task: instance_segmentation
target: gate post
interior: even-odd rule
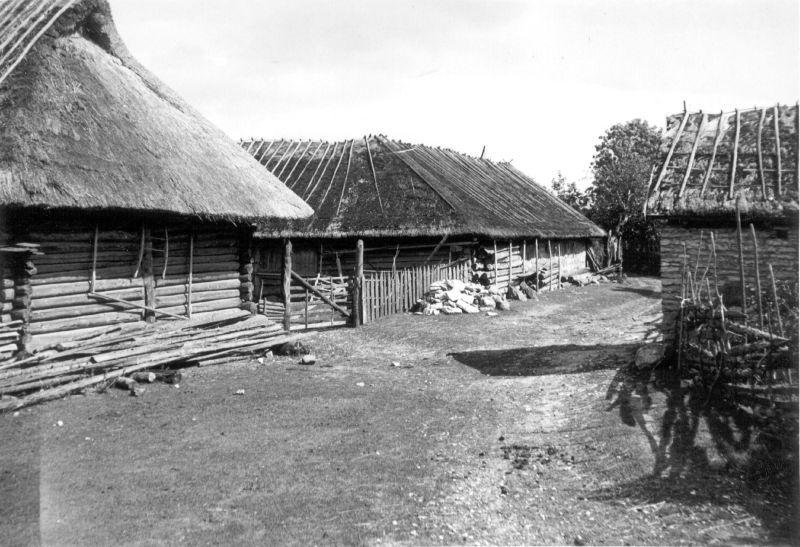
[[[356,261],[355,276],[353,284],[353,291],[352,322],[354,327],[357,327],[363,324],[361,307],[362,297],[361,293],[362,289],[363,273],[363,257],[364,247],[363,240],[359,239],[357,242],[356,253]]]
[[[292,261],[292,244],[290,240],[286,238],[284,248],[283,281],[284,305],[284,310],[283,325],[285,330],[289,332],[291,325],[291,283]]]

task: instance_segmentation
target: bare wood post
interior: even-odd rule
[[[285,330],[289,331],[291,327],[291,283],[292,261],[292,242],[286,238],[284,246],[283,282],[284,304],[284,310],[283,325]]]
[[[558,287],[562,289],[562,280],[561,282],[562,274],[561,253],[561,249],[560,240],[557,244],[558,262],[557,267],[558,265]]]
[[[535,267],[537,279],[536,282],[537,287],[536,287],[538,292],[538,286],[539,264],[539,253],[538,238],[535,238],[534,242],[535,244]]]
[[[553,269],[553,263],[552,250],[551,241],[552,240],[548,239],[547,243],[549,259],[549,269],[548,273],[549,281],[549,291],[553,291],[552,277]]]
[[[523,240],[522,245],[522,251],[523,269],[523,273],[525,273],[527,268],[526,262],[527,260],[527,244],[526,240]]]
[[[742,311],[745,316],[744,319],[746,325],[747,323],[747,307],[746,294],[743,249],[743,240],[741,222],[740,206],[737,202],[736,213],[737,237],[738,250],[739,270],[740,283],[741,287]]]
[[[146,309],[144,314],[146,322],[151,323],[155,321],[156,315],[152,310],[156,308],[155,289],[155,279],[153,271],[152,240],[151,234],[149,228],[144,228],[144,251],[141,264],[144,293],[144,306],[151,309]]]
[[[779,107],[777,104],[774,108],[774,128],[776,152],[776,170],[777,192],[779,196],[782,194],[782,189],[781,172],[782,168],[781,161],[782,161],[781,154],[780,136],[779,125]]]
[[[169,254],[169,242],[168,229],[166,225],[164,228],[165,243],[164,254],[164,261],[162,273],[162,280],[164,280],[166,276],[168,262]]]
[[[308,328],[308,309],[309,297],[309,293],[308,289],[304,287],[305,300],[304,303],[304,315],[305,313],[304,321],[304,325],[307,330]]]
[[[438,244],[436,245],[431,253],[426,259],[423,263],[423,265],[428,264],[446,241],[448,238],[448,234],[445,234]],[[399,251],[399,244],[398,246],[398,253]]]
[[[763,127],[766,115],[766,109],[762,107],[757,134],[757,144],[758,166],[761,185],[764,198],[766,199],[767,195],[762,150],[762,139]]]
[[[689,115],[688,111],[684,111],[684,114],[672,143],[654,187],[653,192],[657,192],[666,174],[669,162],[672,156],[687,122]]]
[[[738,151],[740,134],[741,124],[740,113],[737,108],[735,112],[735,117],[736,121],[734,142],[733,147],[733,154],[731,166],[731,170],[729,188],[729,199],[734,198],[734,187],[738,158]]]
[[[757,306],[759,317],[759,324],[762,331],[764,329],[763,310],[762,306],[761,287],[759,267],[758,244],[754,225],[751,223],[750,225],[754,248],[755,269],[757,300]]]
[[[364,247],[363,240],[359,239],[357,242],[356,251],[356,259],[355,278],[353,284],[353,307],[352,311],[353,321],[353,326],[357,327],[363,324],[362,319],[361,300],[362,302],[361,296],[363,277],[363,257]]]
[[[776,283],[773,269],[772,264],[768,264],[769,271],[770,273],[773,302],[775,303],[775,307],[777,316],[777,320],[780,336],[783,337],[785,336],[784,330],[780,313],[780,309],[777,297]]]
[[[195,236],[192,232],[189,237],[189,253],[188,276],[187,284],[188,284],[187,313],[188,318],[192,318],[192,300],[193,278],[193,262],[194,244]],[[263,279],[262,281],[262,289],[263,287]]]
[[[493,240],[494,256],[494,285],[495,289],[497,288],[498,284],[498,275],[497,268],[498,270],[497,251],[497,245],[496,240]]]
[[[343,274],[341,262],[338,252],[336,252],[335,255],[335,259],[339,280],[341,282],[343,282],[344,278],[343,279]]]
[[[95,292],[96,274],[97,255],[98,249],[99,230],[99,226],[100,225],[96,224],[94,233],[93,246],[93,257],[91,278],[90,287],[90,292]]]

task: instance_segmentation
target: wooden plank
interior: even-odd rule
[[[653,193],[657,192],[666,174],[670,160],[679,141],[686,124],[689,115],[688,111],[684,111],[683,117],[681,121],[675,137],[671,145],[665,160],[658,178],[653,189]]]
[[[740,135],[741,125],[740,113],[737,108],[735,111],[735,119],[736,123],[733,150],[729,187],[729,199],[733,199],[734,195],[734,188],[738,159],[738,151]]]
[[[763,161],[762,140],[762,136],[766,113],[766,109],[762,107],[757,134],[757,150],[758,162],[759,176],[761,184],[763,197],[767,199],[766,184]]]
[[[696,153],[700,140],[702,131],[706,123],[707,118],[706,114],[702,114],[701,120],[700,120],[688,161],[687,167],[678,194],[678,198],[682,195],[684,191],[691,173]]]
[[[701,197],[703,196],[705,192],[712,173],[718,147],[722,137],[721,129],[724,112],[721,111],[719,116],[711,155],[703,181],[700,193]]]

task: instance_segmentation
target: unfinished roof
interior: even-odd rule
[[[308,206],[213,125],[192,109],[130,56],[115,30],[106,0],[45,0],[38,2],[11,0],[0,7],[0,30],[4,37],[0,57],[0,76],[9,73],[0,83],[0,206],[158,211],[221,219],[240,220],[268,217],[290,219],[303,218],[312,214]]]
[[[775,218],[798,214],[798,106],[773,106],[717,114],[691,113],[685,112],[668,118],[662,146],[662,163],[657,166],[646,206],[648,215],[668,217],[730,216],[739,204],[742,214],[752,218]]]
[[[509,164],[471,157],[445,149],[405,144],[379,135],[339,142],[307,141],[246,141],[241,144],[263,165],[306,201],[317,212],[311,219],[289,223],[263,222],[257,234],[263,237],[288,236],[329,237],[470,234],[502,238],[525,237],[562,238],[604,236],[604,231]]]

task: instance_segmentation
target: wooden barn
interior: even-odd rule
[[[773,282],[778,285],[796,285],[798,275],[798,107],[778,105],[711,114],[683,112],[668,118],[663,143],[663,163],[657,167],[646,204],[646,215],[660,220],[661,240],[661,272],[663,287],[664,332],[667,338],[674,337],[675,326],[686,286],[685,271],[708,272],[705,279],[715,276],[725,307],[747,313],[761,302],[756,292],[766,292]],[[694,288],[696,292],[709,290],[704,286]],[[712,281],[710,291],[716,290]]]
[[[256,276],[261,282],[254,291],[268,311],[278,316],[286,310],[286,302],[282,301],[281,274],[285,257],[282,240],[292,241],[292,268],[296,284],[290,300],[292,321],[298,324],[337,323],[346,319],[344,312],[320,304],[315,315],[309,308],[310,290],[299,278],[319,289],[344,309],[350,309],[346,283],[358,262],[357,240],[363,240],[364,289],[361,293],[362,320],[406,310],[419,298],[431,282],[444,277],[482,280],[485,284],[503,288],[521,277],[541,271],[543,289],[556,286],[560,277],[586,268],[591,239],[604,237],[604,231],[510,165],[430,146],[410,145],[380,135],[340,142],[251,140],[242,142],[243,147],[317,212],[308,220],[260,222],[256,235]]]
[[[249,245],[254,221],[265,218],[298,219],[312,214],[306,204],[131,57],[116,32],[106,0],[46,0],[42,2],[12,2],[0,8],[0,19],[9,39],[3,41],[0,57],[0,302],[0,355],[6,356],[21,346],[27,349],[121,323],[185,318],[235,308],[251,298]]]

